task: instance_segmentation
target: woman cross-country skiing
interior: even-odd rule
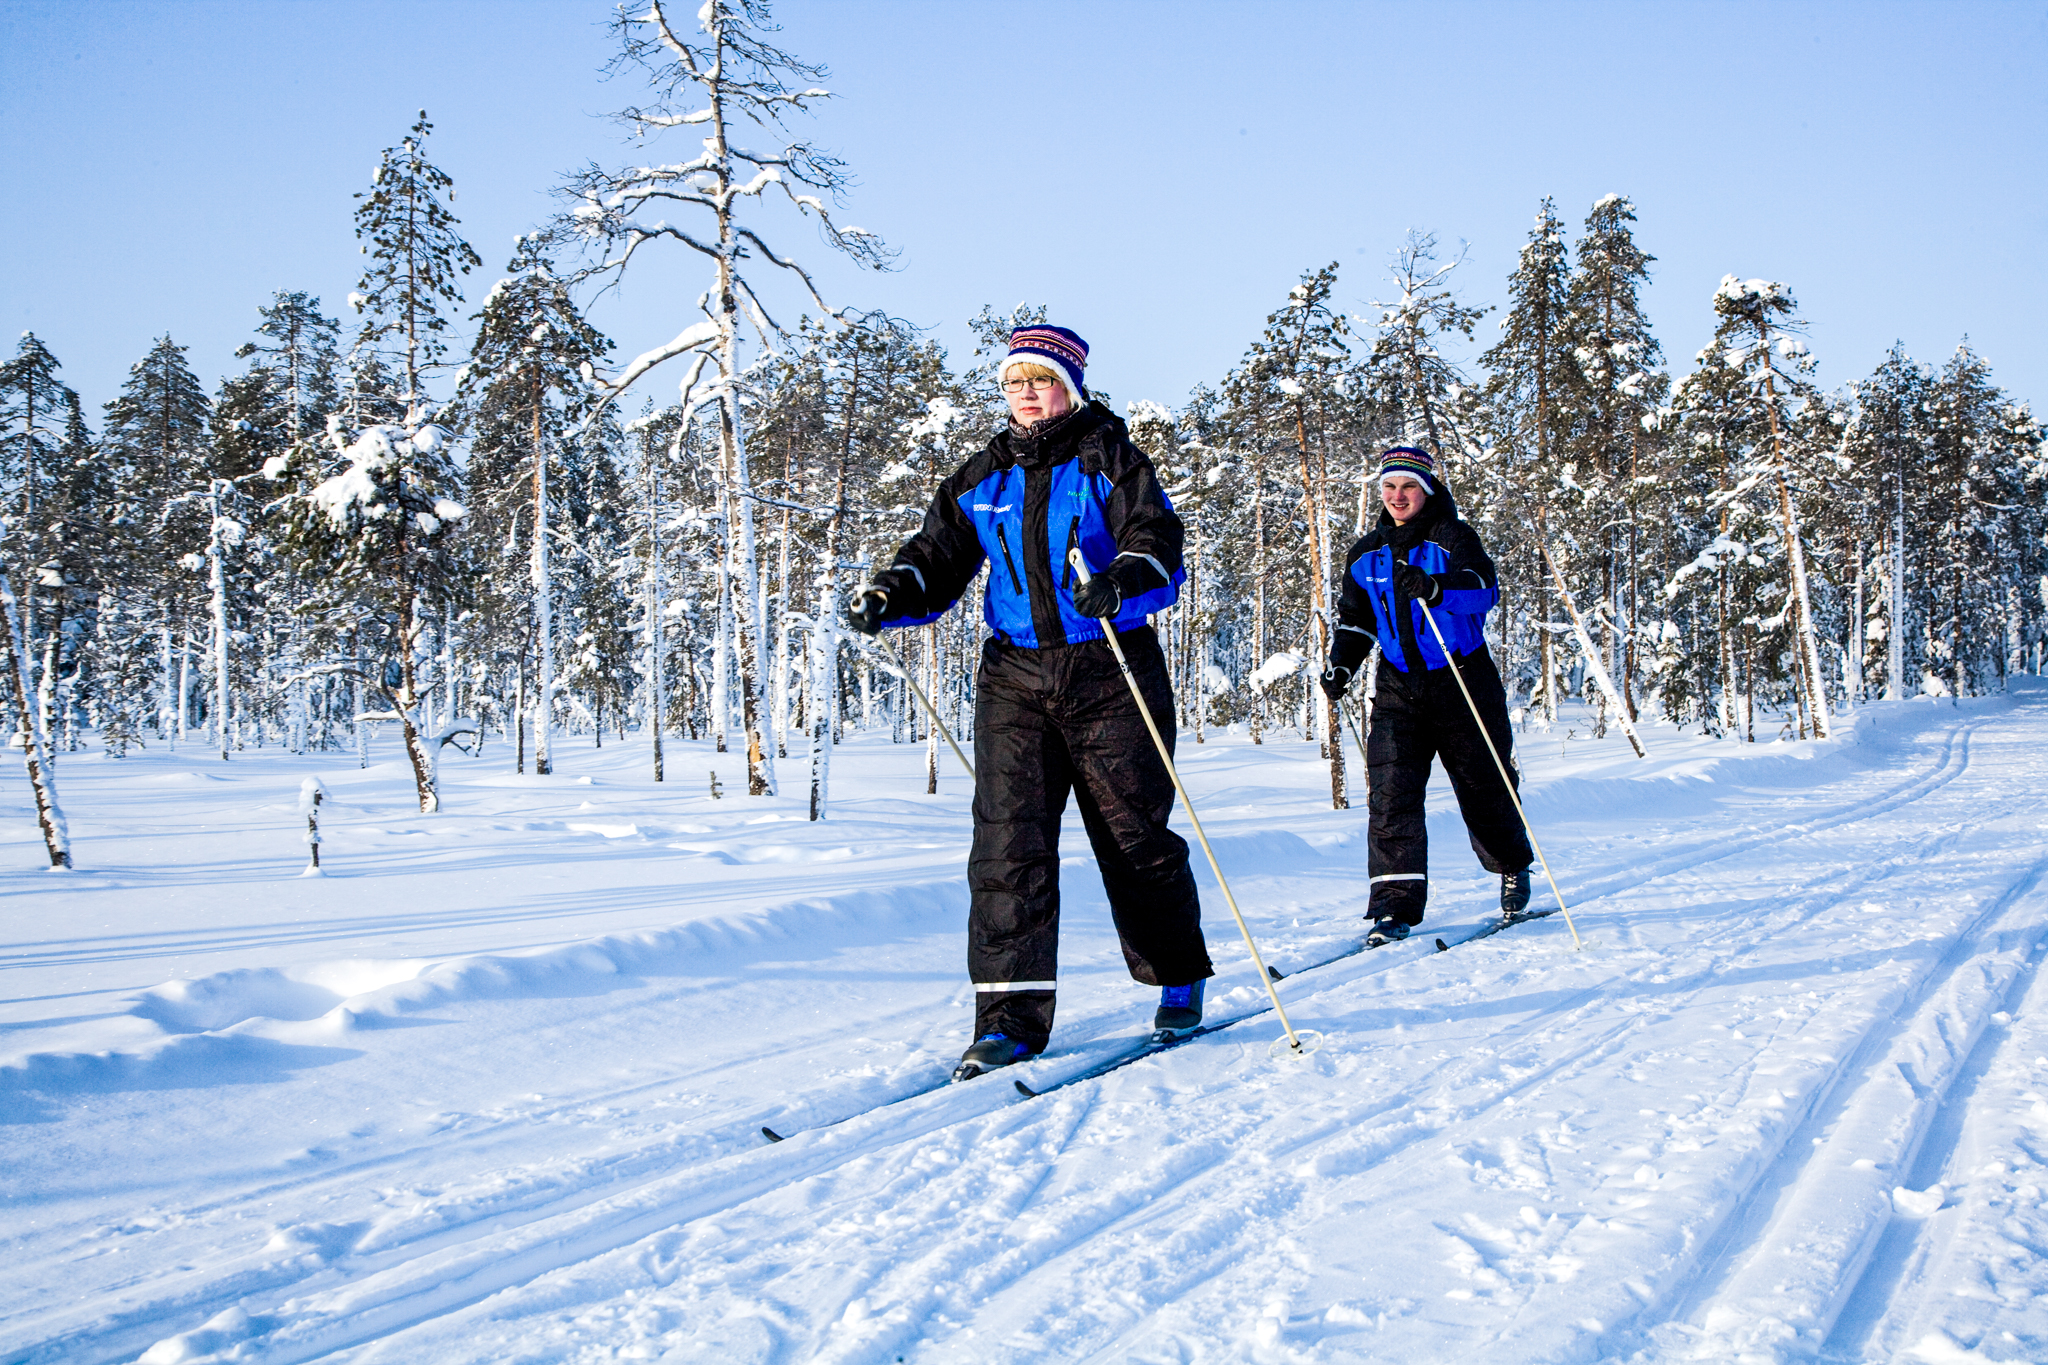
[[[1125,424],[1083,389],[1087,343],[1064,327],[1037,326],[1015,329],[998,376],[1011,414],[1007,426],[940,486],[917,533],[853,600],[848,622],[863,634],[932,622],[950,608],[989,561],[983,615],[991,630],[977,673],[968,965],[978,995],[974,1039],[954,1074],[960,1080],[1043,1051],[1052,1029],[1057,971],[1059,826],[1071,790],[1095,854],[1126,963],[1137,982],[1162,988],[1154,1029],[1185,1033],[1201,1023],[1203,981],[1212,975],[1186,843],[1167,826],[1175,790],[1107,643],[1102,621],[1112,622],[1147,704],[1171,745],[1173,698],[1163,655],[1147,614],[1172,606],[1182,580],[1182,524],[1168,503],[1149,458],[1131,443]],[[1078,546],[1093,575],[1083,587],[1067,560]]]
[[[1532,851],[1516,809],[1473,716],[1475,707],[1505,764],[1512,746],[1504,686],[1482,636],[1485,615],[1500,598],[1496,570],[1475,530],[1462,520],[1428,453],[1410,446],[1386,450],[1378,470],[1382,509],[1378,524],[1351,548],[1339,605],[1339,625],[1322,688],[1340,699],[1376,637],[1382,652],[1366,744],[1370,786],[1368,948],[1404,938],[1423,918],[1427,892],[1427,840],[1424,799],[1433,758],[1442,758],[1479,862],[1502,877],[1500,907],[1504,916],[1520,915],[1529,904]],[[1472,697],[1469,707],[1451,667],[1456,667]],[[1439,630],[1453,657],[1447,660],[1437,640]]]

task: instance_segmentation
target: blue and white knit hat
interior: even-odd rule
[[[1079,335],[1068,329],[1045,324],[1014,329],[1010,339],[1010,348],[999,371],[998,380],[1005,378],[1013,365],[1024,363],[1039,365],[1051,370],[1061,378],[1071,408],[1078,409],[1083,405],[1085,392],[1083,378],[1089,347]]]
[[[1377,478],[1383,480],[1394,473],[1414,478],[1430,496],[1437,491],[1435,460],[1428,452],[1414,447],[1402,446],[1389,449],[1382,455]]]

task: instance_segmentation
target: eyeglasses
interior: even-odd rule
[[[1017,394],[1029,391],[1049,390],[1059,386],[1059,379],[1052,377],[1040,378],[1017,378],[1002,380],[1001,387],[1006,394]]]

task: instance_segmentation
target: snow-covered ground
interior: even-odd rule
[[[665,786],[640,747],[568,745],[553,778],[514,777],[504,748],[448,761],[444,815],[417,815],[394,745],[363,771],[347,756],[68,755],[59,767],[80,871],[46,873],[18,772],[0,809],[0,1360],[942,1362],[2048,1360],[2048,838],[2048,691],[2023,679],[2003,698],[1871,706],[1832,743],[1737,745],[1651,728],[1649,762],[1610,739],[1524,736],[1529,805],[1587,946],[1556,917],[1439,954],[1492,898],[1440,786],[1431,806],[1437,883],[1424,934],[1284,979],[1290,1015],[1328,1040],[1308,1061],[1273,1060],[1271,1013],[1100,1078],[1027,1101],[1001,1075],[932,1090],[969,1039],[963,939],[967,784],[953,770],[925,797],[921,749],[863,737],[839,751],[831,819],[807,822],[793,757],[782,799],[745,799],[739,757],[672,740]],[[1185,776],[1269,961],[1290,974],[1357,941],[1365,869],[1364,811],[1332,812],[1314,747],[1227,737],[1183,748]],[[1046,1079],[1141,1031],[1155,1002],[1123,974],[1092,863],[1073,821],[1056,1049],[1017,1074]],[[1260,1006],[1247,955],[1204,868],[1215,1019]],[[304,878],[296,792],[308,772],[325,780],[326,878]]]

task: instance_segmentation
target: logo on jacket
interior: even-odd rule
[[[975,503],[972,510],[976,512],[993,512],[999,514],[1006,513],[1011,510],[1014,504],[995,505],[987,503]]]

